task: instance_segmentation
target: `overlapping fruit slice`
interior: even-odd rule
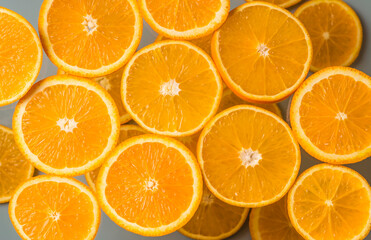
[[[302,1],[303,0],[259,0],[262,1],[272,3],[277,5],[283,8],[287,8],[292,6]],[[257,0],[246,0],[248,2],[255,1]]]

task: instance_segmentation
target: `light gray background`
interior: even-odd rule
[[[360,55],[356,61],[352,66],[370,75],[371,75],[371,47],[370,43],[371,39],[371,0],[346,0],[346,2],[352,6],[359,15],[363,25],[364,35],[364,39],[362,49]],[[133,240],[146,239],[183,240],[188,239],[178,232],[162,237],[154,238],[148,238],[133,234],[115,225],[103,212],[99,231],[96,238],[98,240]],[[37,23],[39,11],[42,0],[0,0],[0,6],[13,10],[22,15],[37,29]],[[9,219],[8,212],[8,204],[0,204],[0,240],[16,240],[20,239],[13,227]],[[371,159],[369,158],[360,163],[347,165],[359,172],[371,183]],[[6,106],[0,108],[0,124],[11,127],[14,108],[16,103]],[[41,70],[38,80],[44,79],[45,77],[56,74],[57,69],[44,54],[43,64]],[[153,42],[158,35],[144,22],[143,35],[139,49]],[[301,171],[311,166],[320,162],[311,157],[302,150],[302,164]],[[247,240],[251,239],[248,230],[248,220],[240,231],[229,239],[242,239]],[[286,114],[289,100],[279,103],[284,117]],[[244,3],[244,0],[231,0],[231,7],[233,8]],[[81,176],[76,178],[86,183],[85,178]],[[365,239],[371,240],[371,234]],[[295,9],[294,6],[290,11]]]

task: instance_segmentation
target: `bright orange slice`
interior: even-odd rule
[[[259,0],[262,1],[272,3],[277,5],[283,8],[288,8],[297,4],[303,0]],[[249,2],[254,1],[256,0],[246,0],[246,2]]]
[[[103,88],[93,81],[66,75],[56,75],[45,79],[35,84],[26,96],[21,99],[16,107],[13,119],[13,125],[16,143],[24,155],[32,164],[45,173],[73,176],[83,174],[100,166],[109,153],[116,145],[119,133],[119,122],[118,111],[113,100]]]
[[[74,179],[70,178],[43,175],[30,179],[18,187],[9,205],[9,216],[14,227],[21,238],[25,240],[54,239],[83,240],[93,240],[98,230],[101,212],[97,201],[93,193],[83,184]]]
[[[251,211],[249,221],[249,228],[252,240],[305,240],[295,229],[292,225],[289,218],[287,208],[287,196],[286,196],[274,204],[259,208],[253,208]]]
[[[132,137],[140,135],[147,133],[147,132],[140,127],[136,125],[122,125],[120,128],[119,143],[120,143]],[[100,168],[98,168],[85,174],[85,177],[90,187],[94,190],[96,190],[96,183]]]
[[[97,82],[100,85],[110,94],[114,101],[118,109],[120,118],[120,124],[124,124],[131,120],[131,115],[127,112],[122,103],[121,96],[121,91],[120,91],[123,69],[121,69],[117,71],[105,76],[101,77],[90,78],[90,80]],[[57,73],[58,74],[67,74],[63,70],[59,69]]]
[[[120,144],[112,153],[108,159],[103,165],[98,177],[97,186],[97,194],[102,208],[111,219],[120,226],[132,232],[146,236],[161,236],[177,230],[187,223],[196,211],[202,197],[202,177],[198,165],[194,156],[186,147],[176,140],[155,135],[141,135],[127,140]]]
[[[0,34],[1,38],[0,51],[0,63],[1,67],[0,76],[0,106],[2,106],[15,102],[25,95],[35,81],[40,71],[42,60],[42,47],[36,31],[28,21],[20,15],[6,8],[0,7]]]
[[[14,191],[19,184],[24,181],[32,177],[34,170],[33,166],[26,160],[19,150],[14,140],[13,131],[5,126],[0,125],[0,190],[0,203],[4,203],[9,201]]]
[[[206,185],[214,195],[223,201],[232,205],[244,207],[260,207],[274,203],[284,196],[292,185],[298,173],[300,166],[300,149],[288,125],[278,116],[264,109],[249,105],[239,105],[222,111],[206,125],[201,134],[198,143],[198,157]]]
[[[346,239],[353,240],[364,239],[370,231],[371,221],[371,189],[367,181],[357,172],[347,167],[325,164],[321,164],[310,168],[301,174],[288,195],[288,211],[291,222],[296,229],[304,238],[309,240],[322,239],[331,240]]]
[[[292,100],[290,112],[291,125],[296,136],[300,144],[309,154],[322,161],[337,164],[342,164],[358,162],[371,156],[371,133],[369,129],[371,125],[371,77],[355,69],[343,67],[331,67],[318,72],[307,79],[301,87],[296,92]]]
[[[264,103],[271,102],[276,102],[284,99],[294,92],[304,80],[309,70],[312,57],[312,47],[309,35],[303,25],[288,11],[272,4],[257,1],[244,4],[238,7],[231,12],[227,20],[220,29],[215,32],[212,41],[212,56],[227,86],[237,95],[247,101]]]
[[[139,0],[138,2],[144,19],[156,32],[164,36],[174,39],[190,39],[199,38],[210,34],[220,27],[227,18],[230,7],[230,0],[213,0],[203,1],[181,0],[170,1],[164,0]]]
[[[221,98],[223,86],[217,70],[212,60],[204,51],[190,43],[183,41],[160,41],[147,46],[136,53],[126,66],[124,71],[122,83],[122,99],[125,107],[136,122],[146,130],[153,133],[171,136],[184,136],[191,135],[202,129],[206,122],[216,113]]]
[[[363,36],[361,22],[354,10],[343,1],[335,0],[314,0],[312,1],[308,1],[299,7],[294,14],[304,24],[310,35],[313,45],[313,59],[311,67],[311,71],[317,71],[323,68],[333,66],[350,66],[358,56],[361,48]]]
[[[213,34],[212,34],[199,38],[190,40],[188,41],[199,47],[203,50],[208,54],[211,56],[211,41]],[[158,36],[155,41],[170,40],[172,39],[159,35]]]
[[[46,53],[52,62],[64,71],[77,76],[91,77],[104,76],[120,69],[129,59],[136,50],[140,42],[142,31],[142,22],[136,0],[98,0],[94,1],[82,0],[45,0],[41,7],[39,17],[39,30],[42,44]]]

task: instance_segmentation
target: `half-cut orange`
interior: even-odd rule
[[[262,1],[272,3],[279,6],[283,8],[288,8],[297,4],[303,0],[259,0]],[[248,2],[254,1],[256,0],[245,0]]]

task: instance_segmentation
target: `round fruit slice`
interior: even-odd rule
[[[21,99],[16,107],[13,119],[13,125],[16,143],[23,154],[34,166],[45,173],[72,176],[80,175],[99,167],[108,154],[116,145],[119,134],[119,120],[118,111],[113,100],[103,88],[93,81],[66,75],[56,75],[45,79],[35,84],[25,97]]]
[[[262,1],[272,3],[277,5],[283,8],[288,8],[295,5],[303,0],[259,0]],[[254,1],[256,0],[246,0],[246,2],[249,2]]]
[[[194,156],[186,147],[176,140],[155,135],[141,135],[129,139],[120,144],[111,154],[109,158],[103,165],[99,174],[97,184],[97,194],[104,212],[116,223],[131,232],[146,236],[161,236],[177,230],[187,223],[196,211],[202,197],[202,177],[198,165]]]
[[[121,98],[121,91],[120,91],[123,68],[119,70],[108,75],[101,77],[90,78],[90,80],[92,80],[96,82],[100,85],[110,94],[114,101],[118,109],[120,118],[120,124],[124,124],[131,120],[131,117],[124,107]],[[59,69],[57,74],[67,74],[67,73],[60,69]]]
[[[183,228],[179,229],[179,232],[188,237],[193,239],[208,240],[216,240],[228,238],[237,232],[243,225],[247,217],[249,210],[248,208],[242,208],[230,205],[219,200],[204,186],[202,199],[198,209],[191,219]]]
[[[288,197],[288,211],[291,222],[296,229],[304,238],[309,240],[324,239],[334,240],[341,239],[348,239],[353,240],[364,239],[370,231],[371,221],[371,189],[367,181],[357,172],[347,167],[324,164],[320,164],[308,169],[302,173],[290,191]]]
[[[228,109],[220,113],[205,126],[199,138],[197,152],[205,183],[213,194],[223,201],[232,205],[243,207],[259,207],[271,204],[277,201],[285,195],[293,183],[298,173],[300,166],[300,149],[287,123],[276,115],[264,109],[249,105],[240,105]]]
[[[147,132],[140,127],[136,125],[122,125],[120,128],[119,143],[120,143],[132,137],[140,135],[147,133]],[[96,183],[100,168],[98,168],[85,174],[85,177],[90,187],[94,190],[96,190]]]
[[[0,34],[1,38],[0,55],[0,63],[1,67],[0,76],[0,106],[3,106],[12,103],[16,101],[25,95],[35,81],[40,71],[42,60],[42,47],[36,31],[28,21],[20,15],[6,8],[0,7]]]
[[[160,41],[147,46],[136,53],[126,66],[124,71],[122,83],[122,99],[125,107],[136,122],[146,130],[153,133],[171,136],[184,136],[191,135],[199,131],[216,112],[221,98],[223,86],[217,70],[212,60],[204,51],[190,43],[182,41]]]
[[[98,230],[101,212],[97,201],[92,192],[83,184],[74,179],[70,178],[43,175],[28,180],[18,187],[9,205],[9,216],[14,227],[22,239],[28,240],[51,239],[88,240],[93,240]]]
[[[45,0],[41,7],[39,17],[39,30],[42,44],[46,53],[52,62],[64,71],[77,76],[91,77],[104,76],[115,71],[120,69],[129,59],[136,50],[140,42],[142,31],[142,21],[137,4],[136,0],[107,0],[85,1]]]
[[[150,26],[158,33],[164,36],[174,39],[190,39],[199,38],[210,34],[220,27],[226,19],[228,15],[230,7],[230,1],[228,0],[189,1],[177,0],[173,1],[161,0],[139,0],[138,3],[143,17]]]
[[[253,208],[250,213],[249,226],[250,233],[252,237],[252,240],[264,240],[268,239],[281,240],[305,240],[295,229],[292,225],[289,218],[287,208],[287,195],[283,198],[275,203],[268,206],[263,207],[259,208]]]
[[[211,41],[213,34],[212,34],[199,38],[190,40],[188,41],[199,47],[203,50],[208,54],[211,56]],[[172,39],[159,35],[158,36],[155,41],[170,40]]]
[[[0,203],[4,203],[9,201],[12,195],[17,186],[22,182],[32,177],[34,170],[33,166],[26,160],[19,150],[14,140],[13,131],[10,129],[1,125],[0,126]]]
[[[294,14],[304,24],[310,35],[313,46],[313,59],[311,67],[311,71],[317,71],[323,68],[333,66],[350,66],[358,56],[361,48],[363,36],[361,22],[354,10],[343,1],[333,0],[313,0],[305,3],[296,10]]]
[[[292,100],[290,112],[290,119],[293,130],[300,144],[309,154],[322,161],[337,164],[342,164],[358,162],[371,156],[371,132],[368,130],[371,125],[371,78],[358,70],[344,67],[331,67],[318,72],[309,77],[297,91]]]
[[[212,41],[212,56],[220,73],[228,87],[237,95],[247,101],[264,103],[269,102],[276,102],[284,99],[296,90],[305,78],[309,70],[312,57],[312,47],[310,38],[308,33],[302,24],[288,11],[270,3],[258,2],[251,2],[242,5],[233,10],[229,15],[227,20],[220,29],[215,32]]]

